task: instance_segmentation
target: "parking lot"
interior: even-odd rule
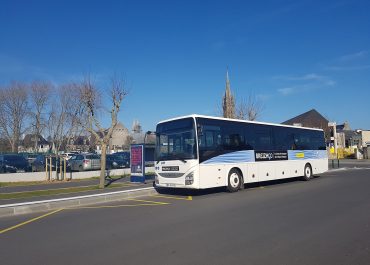
[[[246,189],[234,194],[227,193],[223,189],[209,190],[201,192],[176,192],[168,190],[162,194],[90,206],[55,210],[45,213],[2,218],[0,222],[0,253],[3,264],[232,264],[368,264],[370,258],[370,194],[367,190],[370,185],[370,170],[365,167],[361,168],[355,168],[330,171],[311,181],[290,180],[270,182],[257,185],[249,185]]]

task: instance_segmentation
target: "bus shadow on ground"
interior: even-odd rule
[[[159,194],[178,196],[203,196],[218,193],[229,193],[225,187],[221,187],[205,189],[201,190],[186,189],[180,188],[182,189],[170,188],[156,187],[153,182],[154,187]],[[291,178],[275,180],[253,183],[244,184],[244,189],[246,190],[255,188],[266,187],[281,185],[285,185],[291,183],[298,183],[304,181],[299,177],[294,177],[296,178]],[[310,181],[320,178],[320,176],[316,176]]]
[[[174,188],[170,188],[156,187],[154,184],[154,187],[158,193],[163,195],[182,196],[202,196],[215,193],[225,193],[227,192],[225,188],[225,187],[212,188],[208,189],[197,190],[195,189],[187,189],[183,188],[179,189]]]
[[[290,178],[274,180],[267,181],[261,182],[251,183],[245,184],[245,189],[249,189],[262,187],[266,187],[273,186],[282,185],[290,183],[295,183],[304,182],[301,177],[293,177],[295,178]],[[315,176],[311,181],[314,179],[318,178],[320,176]]]

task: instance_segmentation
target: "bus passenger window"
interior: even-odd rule
[[[214,140],[213,136],[214,138],[213,132],[209,131],[206,131],[205,136],[206,134],[206,146],[209,147],[213,147],[214,145]]]

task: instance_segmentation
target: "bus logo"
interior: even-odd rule
[[[283,160],[287,160],[288,158],[288,153],[283,151],[256,151],[255,154],[255,161],[270,161]]]

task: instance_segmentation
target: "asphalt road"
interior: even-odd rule
[[[274,182],[251,186],[242,191],[232,194],[217,190],[192,195],[192,200],[185,194],[166,194],[133,200],[100,205],[91,208],[65,209],[47,216],[31,215],[0,219],[0,256],[1,264],[176,264],[334,264],[370,264],[370,169],[349,169],[329,172],[309,182],[294,180]]]

